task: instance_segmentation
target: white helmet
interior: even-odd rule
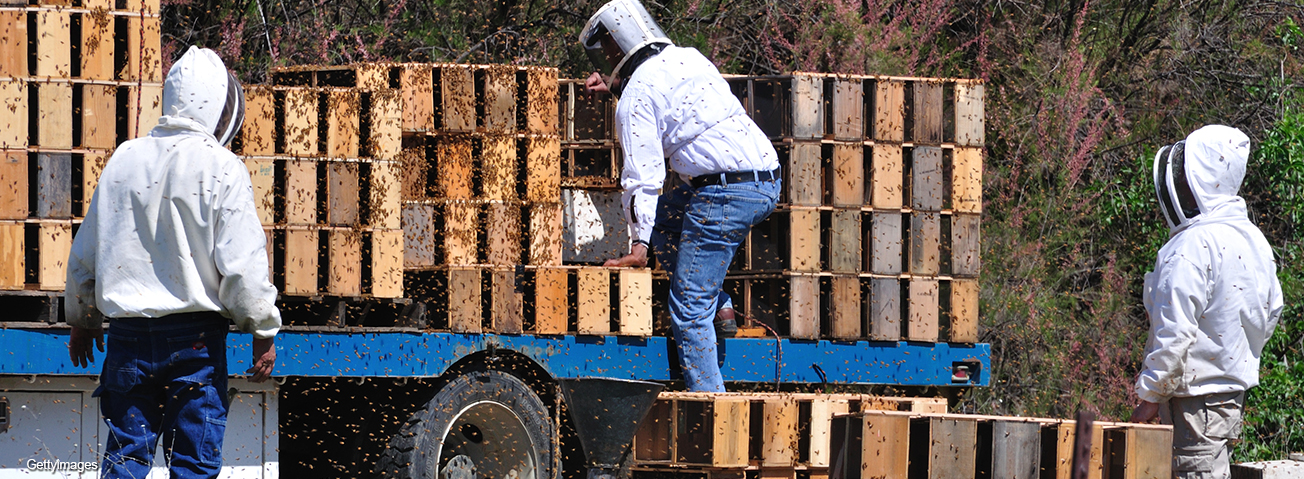
[[[645,47],[656,44],[665,45],[674,45],[664,33],[641,3],[637,0],[613,0],[600,8],[589,20],[580,35],[580,41],[593,64],[600,73],[607,75],[613,80],[619,81],[621,70],[632,57]]]

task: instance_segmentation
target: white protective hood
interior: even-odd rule
[[[1245,175],[1249,151],[1249,138],[1237,129],[1222,125],[1209,125],[1193,132],[1184,141],[1162,148],[1156,156],[1153,174],[1157,196],[1163,213],[1172,233],[1177,233],[1214,211],[1233,204],[1244,206],[1244,201],[1237,194]]]
[[[163,101],[163,113],[158,126],[166,129],[182,129],[203,132],[210,135],[222,145],[228,145],[242,126],[244,111],[244,96],[240,83],[225,67],[218,55],[211,50],[192,46],[171,68],[165,81]]]

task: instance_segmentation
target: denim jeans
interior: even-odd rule
[[[752,227],[766,218],[775,209],[781,186],[780,180],[705,186],[695,189],[682,183],[663,193],[659,199],[655,225],[651,239],[651,246],[657,262],[669,273],[672,327],[686,386],[690,391],[724,392],[724,387],[718,363],[716,337],[713,324],[716,311],[731,300],[722,290],[724,279],[738,247],[747,236]]]
[[[228,409],[226,348],[227,320],[214,313],[189,313],[154,319],[136,318],[111,319],[100,387],[96,391],[107,428],[102,478],[144,478],[149,473],[158,439],[162,436],[165,456],[172,478],[212,478],[218,475],[221,465],[221,451]]]

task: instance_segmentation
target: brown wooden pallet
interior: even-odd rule
[[[0,266],[0,290],[25,290],[60,291],[64,289],[66,274],[66,264],[71,247],[74,228],[78,220],[42,220],[10,221],[0,221]]]
[[[0,133],[0,148],[83,149],[111,149],[121,142],[142,135],[154,126],[161,111],[162,85],[154,83],[138,85],[60,80],[43,81],[21,80],[0,80],[0,126],[4,127]]]
[[[553,68],[500,65],[483,65],[412,63],[371,63],[336,66],[304,66],[272,69],[272,81],[278,85],[355,87],[365,90],[392,88],[402,92],[403,129],[404,133],[445,132],[465,132],[520,133],[553,135],[557,129],[555,115],[557,70]]]
[[[128,0],[121,2],[110,0],[0,0],[0,6],[7,8],[16,8],[57,7],[67,9],[105,10],[118,12],[141,13],[156,15],[160,10],[160,0]]]
[[[423,312],[414,315],[416,324],[427,328],[465,333],[482,332],[552,335],[576,334],[595,335],[648,336],[652,333],[651,273],[648,269],[505,265],[460,265],[421,270],[407,270],[405,280],[409,295]]]
[[[399,102],[396,90],[363,91],[345,88],[273,87],[245,85],[246,107],[246,120],[232,149],[241,155],[256,157],[284,156],[314,158],[343,158],[394,159],[400,154],[401,142],[398,128]]]
[[[0,77],[17,78],[111,80],[139,81],[156,83],[162,81],[160,46],[160,19],[157,15],[111,10],[111,6],[88,8],[68,8],[60,6],[46,6],[15,8],[0,8],[0,59]],[[125,41],[115,41],[115,35],[121,31]]]
[[[264,233],[268,238],[269,267],[273,282],[281,293],[288,296],[311,297],[325,295],[352,297],[398,298],[404,295],[402,271],[402,234],[400,230],[304,226],[264,227]]]
[[[844,477],[915,478],[979,478],[983,477],[1032,478],[1068,478],[1076,422],[1050,419],[863,411],[834,419],[831,444],[834,460],[830,468],[847,472]],[[1096,422],[1093,429],[1088,477],[1102,479],[1167,478],[1170,474],[1172,427],[1122,423]]]
[[[446,199],[466,200],[479,199],[507,201],[520,200],[532,202],[559,202],[561,192],[560,143],[553,135],[441,134],[408,140],[401,155],[403,162],[403,198],[407,200]]]
[[[406,269],[427,269],[459,264],[488,264],[503,265],[524,264],[541,266],[560,265],[562,250],[562,209],[559,203],[525,203],[517,201],[483,200],[429,200],[420,202],[407,202],[403,207],[403,228],[405,232],[404,263]]]

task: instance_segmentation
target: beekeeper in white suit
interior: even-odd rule
[[[1248,137],[1236,128],[1212,124],[1190,134],[1185,141],[1162,148],[1156,156],[1153,176],[1159,202],[1170,229],[1170,238],[1158,253],[1154,271],[1145,276],[1143,299],[1151,324],[1143,366],[1135,387],[1142,402],[1131,415],[1134,422],[1148,422],[1158,415],[1163,423],[1174,425],[1173,476],[1180,478],[1229,478],[1229,441],[1240,437],[1245,391],[1257,385],[1260,356],[1281,315],[1283,300],[1272,249],[1259,229],[1248,219],[1245,200],[1237,195],[1246,173],[1250,146]]]
[[[170,69],[163,88],[163,115],[148,136],[122,143],[104,168],[85,219],[74,240],[69,257],[65,298],[66,317],[72,328],[69,346],[71,360],[81,367],[93,360],[92,341],[103,351],[102,318],[109,318],[108,342],[98,395],[105,422],[103,477],[146,477],[160,436],[173,478],[210,478],[218,475],[228,407],[226,337],[230,321],[253,336],[253,367],[247,371],[255,382],[267,380],[276,358],[273,340],[281,325],[274,286],[269,282],[265,238],[256,214],[250,178],[244,163],[225,147],[241,128],[245,102],[240,84],[213,51],[191,47]]]

